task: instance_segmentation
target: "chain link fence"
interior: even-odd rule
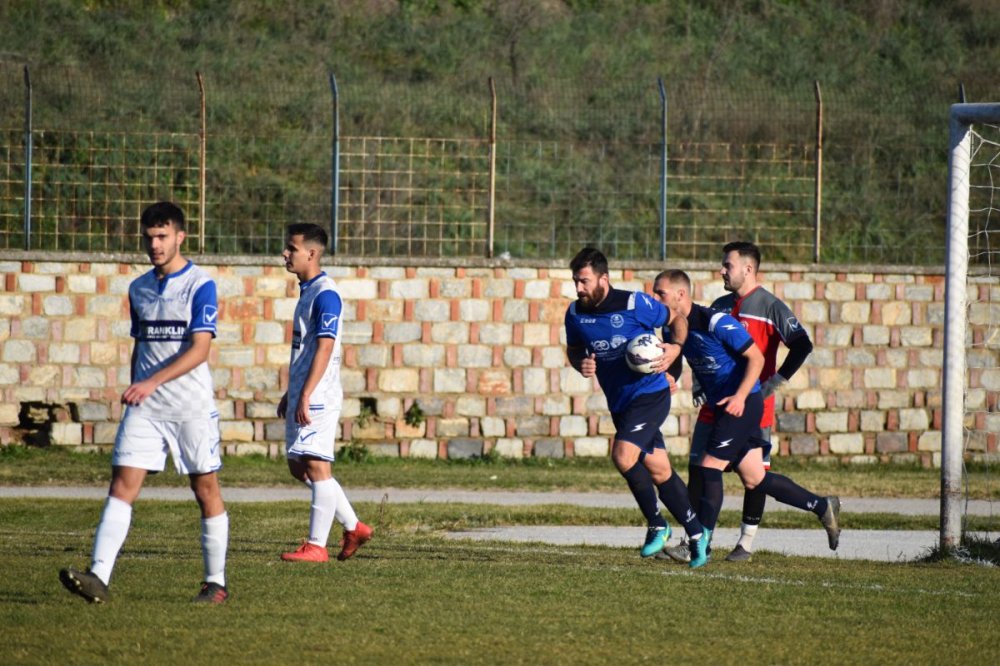
[[[666,82],[666,208],[662,211],[663,109],[656,82],[598,82],[586,89],[559,81],[497,82],[497,123],[490,123],[491,99],[485,81],[480,94],[434,106],[434,90],[424,85],[396,89],[394,95],[370,86],[345,87],[334,119],[328,82],[319,76],[310,89],[291,89],[278,82],[250,97],[237,84],[206,77],[205,138],[200,133],[202,99],[193,72],[117,80],[106,73],[63,69],[31,71],[30,108],[22,68],[0,63],[0,247],[63,250],[132,251],[139,248],[137,219],[143,204],[169,198],[184,207],[189,217],[189,251],[232,254],[280,253],[286,224],[308,220],[335,226],[336,252],[354,257],[462,257],[507,254],[516,258],[567,258],[584,244],[597,244],[616,259],[658,259],[664,241],[668,258],[715,259],[721,242],[748,238],[766,247],[768,261],[813,261],[911,264],[940,263],[944,255],[946,93],[938,100],[897,100],[882,106],[832,91],[825,92],[821,181],[817,181],[817,101],[813,90],[722,90],[694,82]],[[31,138],[29,238],[24,219],[28,181],[25,140]],[[438,137],[390,135],[387,117],[397,132],[432,127]],[[389,104],[397,108],[376,118],[368,110]],[[337,182],[339,205],[333,210],[333,182]]]

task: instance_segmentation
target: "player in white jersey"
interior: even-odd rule
[[[154,269],[134,280],[129,289],[131,335],[135,340],[131,360],[131,384],[122,394],[125,411],[117,433],[112,459],[112,481],[94,541],[91,564],[88,570],[62,569],[59,577],[66,588],[91,602],[104,602],[109,598],[108,585],[116,559],[129,531],[133,504],[148,474],[163,471],[168,451],[178,472],[186,474],[201,510],[201,540],[205,578],[195,602],[222,603],[227,599],[225,568],[229,526],[217,475],[221,465],[218,414],[214,406],[212,382],[207,360],[216,328],[218,309],[215,282],[201,269],[182,256],[180,249],[185,236],[185,217],[180,208],[166,201],[147,206],[140,219],[143,243]]]
[[[329,558],[326,546],[334,517],[344,528],[343,544],[337,559],[346,561],[362,545],[371,539],[372,529],[358,519],[341,486],[332,475],[331,466],[343,395],[340,379],[342,303],[334,282],[319,266],[328,238],[323,228],[310,222],[288,225],[286,246],[282,254],[286,269],[297,276],[300,282],[300,298],[294,314],[293,333],[288,389],[278,405],[278,416],[286,419],[286,457],[291,474],[312,488],[309,537],[297,550],[281,554],[284,561],[326,562]]]

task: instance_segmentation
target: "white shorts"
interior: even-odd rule
[[[219,417],[217,411],[208,417],[187,421],[161,421],[135,415],[128,408],[118,428],[112,458],[112,465],[138,468],[156,472],[164,470],[168,450],[179,474],[203,474],[217,471],[222,467],[220,443]]]
[[[341,409],[311,408],[310,413],[311,424],[301,426],[294,421],[294,409],[290,407],[286,420],[286,458],[296,460],[307,457],[333,462],[338,423]]]

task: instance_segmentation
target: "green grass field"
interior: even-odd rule
[[[305,507],[298,503],[232,504],[228,582],[232,595],[225,607],[205,607],[189,604],[201,576],[197,513],[193,502],[143,502],[137,506],[130,535],[114,573],[111,603],[94,607],[67,593],[56,578],[60,567],[86,565],[101,502],[6,500],[0,504],[0,544],[2,652],[4,664],[79,663],[628,663],[670,661],[678,663],[929,663],[944,649],[950,663],[993,664],[1000,660],[998,625],[1000,569],[952,562],[891,564],[784,557],[761,553],[748,565],[717,564],[696,572],[660,561],[643,561],[630,549],[469,543],[444,540],[440,534],[456,518],[421,505],[395,506],[381,514],[375,504],[357,507],[377,526],[377,537],[350,562],[321,565],[286,564],[277,555],[297,543],[304,529]],[[462,507],[463,522],[488,523],[491,507]]]
[[[446,531],[486,526],[523,524],[635,525],[635,511],[561,506],[502,507],[428,504],[358,504],[358,513],[376,528],[376,538],[348,562],[317,565],[282,563],[277,555],[297,545],[307,529],[307,506],[297,502],[230,504],[229,602],[220,608],[191,605],[202,571],[197,510],[194,502],[137,501],[131,532],[114,573],[111,603],[94,607],[67,593],[58,581],[59,568],[87,566],[101,501],[8,499],[0,501],[0,651],[3,664],[211,663],[605,663],[614,662],[867,664],[932,662],[945,652],[949,663],[1000,664],[1000,568],[952,561],[889,563],[786,557],[761,551],[750,564],[715,563],[700,571],[661,561],[642,561],[633,549],[466,542],[444,539]],[[622,482],[606,460],[539,463],[386,461],[338,464],[335,469],[346,486],[488,487],[500,481],[505,488],[622,490]],[[0,484],[104,485],[108,479],[107,456],[24,450],[0,454]],[[935,470],[870,468],[850,470],[802,465],[788,472],[843,492],[878,486],[892,496],[932,485]],[[287,475],[279,461],[229,458],[222,477],[227,485],[282,485]],[[847,514],[845,528],[933,529],[937,518]],[[766,518],[768,528],[797,527],[813,522],[799,512],[771,511]],[[153,478],[154,485],[184,484],[173,472]],[[719,524],[736,526],[740,516],[725,511]],[[985,480],[977,492],[992,495]]]

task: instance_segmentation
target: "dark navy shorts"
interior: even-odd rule
[[[634,398],[624,411],[611,414],[616,430],[615,440],[632,443],[645,453],[650,454],[656,449],[666,449],[660,428],[668,416],[671,402],[669,388],[658,392],[640,395]]]
[[[747,397],[742,415],[738,417],[727,414],[722,406],[716,407],[714,411],[714,421],[704,452],[718,459],[730,462],[732,466],[737,465],[752,448],[763,448],[766,455],[770,449],[770,443],[764,440],[760,424],[763,412],[763,400],[759,392],[754,392]]]

